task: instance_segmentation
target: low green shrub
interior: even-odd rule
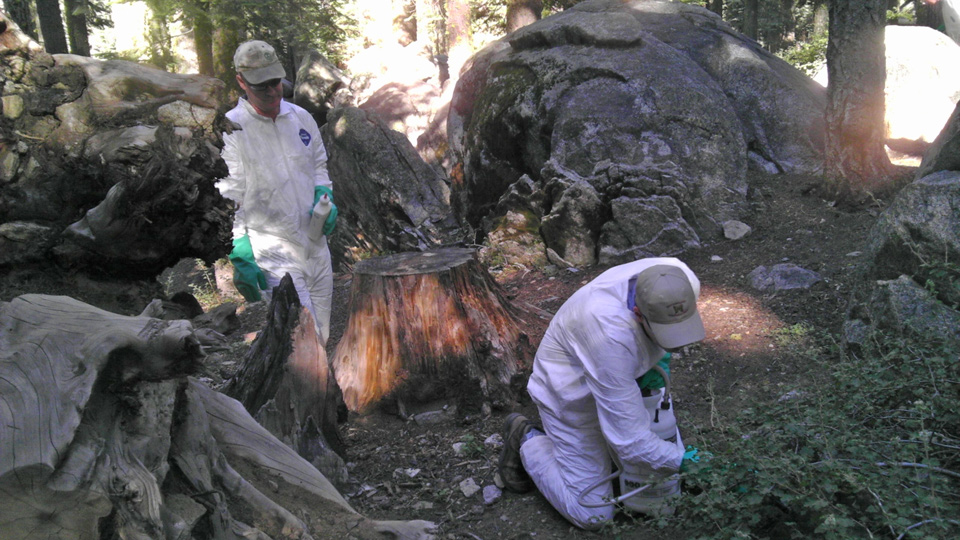
[[[686,538],[711,539],[750,538],[842,539],[861,538],[937,539],[960,537],[960,388],[959,352],[939,345],[923,345],[890,339],[874,344],[862,358],[844,355],[837,351],[821,353],[814,378],[776,402],[759,404],[736,418],[701,434],[702,449],[712,452],[713,458],[695,465],[684,476],[684,491],[676,515],[652,521],[653,525],[687,532]]]

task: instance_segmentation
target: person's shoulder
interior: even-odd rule
[[[301,121],[310,124],[316,125],[316,122],[312,115],[304,108],[291,102],[284,100],[281,103],[281,108],[286,110],[288,114],[293,114]]]

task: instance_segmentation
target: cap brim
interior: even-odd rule
[[[682,347],[705,339],[705,331],[702,320],[698,312],[695,312],[692,316],[682,322],[670,324],[660,324],[654,323],[647,319],[647,323],[657,342],[663,349],[672,349]]]
[[[241,73],[245,81],[251,84],[259,84],[269,80],[285,78],[286,75],[285,70],[279,62],[265,67],[243,71]]]

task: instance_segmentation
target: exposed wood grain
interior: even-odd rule
[[[502,407],[515,399],[509,383],[528,365],[532,351],[523,329],[522,312],[508,302],[497,284],[477,261],[473,249],[444,248],[425,252],[405,253],[367,260],[357,264],[353,272],[348,325],[334,355],[334,370],[348,408],[355,411],[364,411],[389,396],[415,401],[454,396],[465,412],[479,409],[483,401]]]

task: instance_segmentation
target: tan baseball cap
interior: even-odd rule
[[[648,323],[654,338],[661,347],[668,349],[678,348],[704,339],[705,331],[702,320],[697,310],[696,295],[686,274],[681,268],[669,265],[655,265],[638,274],[636,282],[635,302],[641,313]]]
[[[285,70],[279,60],[274,48],[266,42],[257,40],[252,40],[242,43],[236,50],[234,57],[234,65],[237,72],[242,73],[243,79],[252,84],[259,84],[272,79],[280,79],[286,76]]]

